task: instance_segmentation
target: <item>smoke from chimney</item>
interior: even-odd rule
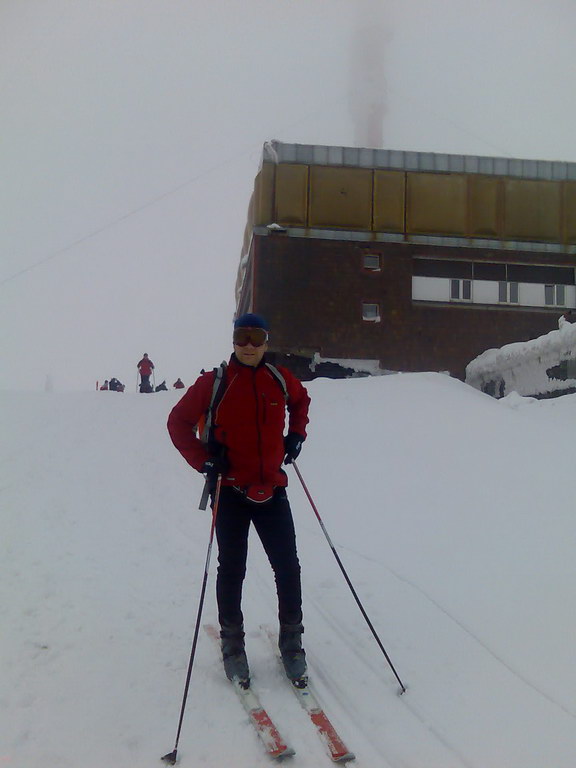
[[[384,0],[356,0],[356,16],[352,30],[350,57],[349,94],[349,107],[354,126],[354,144],[359,147],[382,148],[384,140],[385,95],[384,52],[387,36],[385,29],[383,8]]]

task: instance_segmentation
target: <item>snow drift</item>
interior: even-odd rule
[[[524,342],[514,342],[497,349],[488,349],[470,362],[466,368],[466,383],[485,392],[491,385],[495,395],[499,389],[504,396],[514,392],[527,396],[569,392],[576,388],[576,378],[557,379],[549,373],[562,362],[570,364],[567,370],[573,372],[576,359],[576,324],[566,321],[562,315],[558,322],[559,328],[537,338]]]

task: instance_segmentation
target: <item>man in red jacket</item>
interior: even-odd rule
[[[140,391],[142,393],[149,393],[153,391],[150,381],[150,377],[155,366],[149,358],[147,353],[144,353],[143,358],[138,362],[137,367],[140,373],[141,378]]]
[[[310,398],[300,381],[284,367],[276,368],[265,362],[269,328],[263,317],[251,313],[240,316],[234,323],[234,352],[224,373],[224,392],[212,409],[212,422],[209,436],[204,442],[196,435],[196,427],[210,411],[216,372],[203,373],[172,410],[168,420],[168,429],[173,443],[190,465],[207,476],[215,488],[217,476],[221,475],[221,489],[216,520],[216,533],[219,551],[216,589],[224,665],[228,679],[250,680],[244,644],[243,614],[241,608],[242,587],[245,574],[249,526],[253,522],[275,574],[280,627],[279,645],[287,676],[294,681],[306,675],[305,653],[302,647],[302,606],[300,572],[292,514],[286,493],[287,477],[281,466],[297,458],[306,435]],[[286,409],[288,413],[288,432],[284,438]]]

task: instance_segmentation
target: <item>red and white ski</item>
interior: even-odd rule
[[[262,705],[257,695],[251,686],[241,681],[233,681],[232,685],[237,694],[255,729],[258,736],[263,743],[267,753],[271,758],[279,760],[294,755],[294,750],[288,746],[270,717]],[[212,625],[205,625],[206,633],[219,644],[219,631]]]
[[[288,681],[299,700],[302,706],[308,714],[311,721],[314,725],[328,752],[331,758],[335,762],[340,762],[344,763],[355,759],[355,755],[349,751],[345,744],[338,734],[319,702],[315,694],[312,692],[308,683],[301,685],[292,684]]]
[[[315,693],[311,689],[307,677],[293,683],[286,677],[287,681],[314,725],[331,758],[335,762],[344,763],[355,759],[354,753],[350,752],[336,730],[326,714]],[[277,651],[277,638],[269,627],[264,627],[270,640]]]

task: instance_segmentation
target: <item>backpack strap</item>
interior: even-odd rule
[[[284,377],[281,373],[275,366],[270,363],[265,363],[265,365],[272,375],[277,381],[282,389],[284,397],[286,403],[288,402],[289,398],[286,382]]]
[[[209,406],[206,412],[205,421],[201,436],[201,441],[206,444],[210,442],[213,425],[213,418],[216,408],[223,396],[226,385],[226,376],[227,364],[224,360],[218,367],[214,368],[214,380],[211,399]]]
[[[214,380],[211,399],[210,403],[205,415],[205,419],[201,434],[201,441],[205,444],[211,443],[214,423],[214,415],[226,389],[226,378],[227,364],[224,360],[219,366],[213,369],[214,373]],[[284,377],[280,371],[273,365],[269,363],[265,363],[266,367],[282,389],[285,401],[288,402],[289,398],[286,382]]]

